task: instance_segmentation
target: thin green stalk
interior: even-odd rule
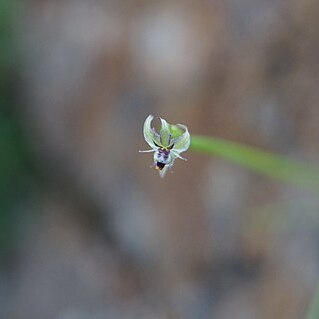
[[[190,148],[191,150],[207,154],[219,156],[267,176],[284,181],[297,186],[306,188],[314,191],[319,192],[319,170],[306,164],[301,163],[282,156],[273,154],[256,148],[220,139],[202,136],[192,135],[192,139]]]
[[[318,286],[313,299],[310,305],[306,319],[318,319],[319,317],[319,284]]]

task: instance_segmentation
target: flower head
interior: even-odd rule
[[[186,126],[181,124],[171,125],[164,120],[165,119],[160,118],[161,124],[161,128],[158,134],[154,128],[150,127],[154,116],[150,115],[145,119],[143,131],[145,140],[149,145],[152,149],[145,151],[139,151],[142,152],[154,152],[154,165],[159,172],[160,176],[164,177],[168,169],[172,167],[176,158],[187,160],[179,155],[188,149],[190,144],[190,135]],[[172,128],[175,128],[175,131],[183,132],[178,135],[179,136],[174,136],[172,132]]]

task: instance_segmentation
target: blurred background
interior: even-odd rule
[[[150,319],[229,319],[295,319],[304,318],[319,276],[319,195],[269,179],[218,158],[187,152],[188,162],[178,161],[163,180],[151,167],[152,155],[137,152],[148,147],[142,137],[142,124],[149,113],[163,117],[171,123],[186,123],[191,133],[208,135],[251,145],[308,163],[319,161],[319,60],[319,2],[315,0],[229,0],[171,1],[61,0],[0,0],[0,317],[19,319],[145,318]]]

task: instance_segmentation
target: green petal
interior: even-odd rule
[[[184,130],[184,133],[180,136],[172,140],[172,143],[174,143],[173,151],[180,153],[185,151],[189,148],[190,144],[190,135],[186,126],[181,124],[177,124],[178,127]]]
[[[169,146],[171,138],[170,126],[167,122],[167,121],[161,118],[160,117],[161,123],[161,128],[160,132],[161,142],[162,146],[166,147]]]
[[[144,123],[143,131],[145,140],[152,148],[157,148],[157,147],[154,143],[154,142],[159,145],[160,144],[160,140],[159,136],[153,128],[151,128],[151,123],[154,117],[152,116],[154,115],[149,115],[146,119]]]

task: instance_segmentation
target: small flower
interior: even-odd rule
[[[164,119],[160,118],[161,124],[161,128],[158,134],[155,129],[151,127],[151,123],[153,119],[153,115],[150,115],[145,119],[143,131],[145,140],[149,145],[152,149],[151,150],[141,151],[139,152],[154,152],[154,165],[159,172],[160,176],[164,177],[168,169],[172,167],[176,158],[187,160],[179,155],[188,149],[190,145],[190,135],[186,126],[181,124],[175,124],[175,130],[183,131],[184,132],[180,135],[174,138],[171,129],[172,125],[166,122]]]

